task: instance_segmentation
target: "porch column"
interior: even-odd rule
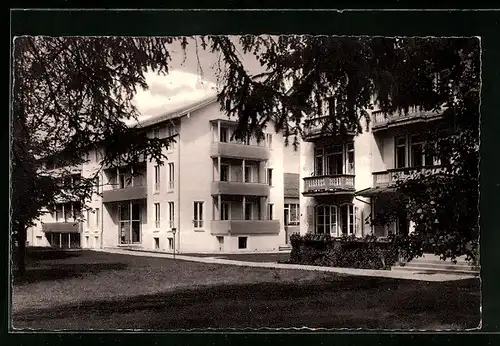
[[[245,179],[245,159],[243,159],[242,162],[242,182],[243,182],[247,181]]]
[[[267,215],[267,201],[268,197],[261,197],[260,200],[260,205],[259,220],[265,220]]]
[[[59,233],[59,248],[62,248],[62,233]]]
[[[68,248],[71,248],[71,233],[68,233]]]
[[[217,179],[214,181],[221,181],[221,158],[219,155],[217,158]]]
[[[218,202],[217,211],[218,215],[216,219],[217,220],[221,220],[221,197],[220,193],[217,197],[217,204]]]
[[[246,220],[246,196],[243,195],[242,200],[242,206],[243,220]]]
[[[63,222],[66,222],[65,205],[63,204],[62,204],[62,214]]]
[[[216,142],[220,142],[220,136],[221,130],[220,125],[220,121],[217,121],[217,138]]]

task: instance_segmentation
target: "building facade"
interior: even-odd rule
[[[97,248],[132,247],[172,252],[217,252],[274,251],[287,244],[291,233],[298,232],[299,222],[298,212],[299,196],[299,152],[284,146],[284,140],[271,129],[267,129],[265,140],[257,141],[254,137],[242,142],[231,139],[236,123],[220,112],[219,105],[213,97],[180,110],[144,121],[140,126],[147,129],[151,136],[159,137],[174,136],[176,142],[163,153],[168,157],[160,167],[154,162],[145,162],[137,168],[139,172],[128,171],[124,168],[104,168],[100,174],[96,189],[88,205],[89,211],[84,210],[83,221],[76,221],[75,214],[83,209],[74,202],[55,203],[54,211],[43,216],[38,225],[29,230],[28,239],[30,245],[43,246]],[[89,176],[99,168],[100,151],[89,152],[89,162],[75,168],[75,175]]]
[[[440,117],[438,113],[413,111],[406,115],[402,114],[386,116],[379,111],[373,111],[371,115],[371,120],[367,130],[361,134],[348,136],[342,140],[323,130],[321,117],[314,118],[305,123],[305,134],[300,149],[300,192],[301,224],[300,233],[330,234],[333,238],[352,235],[362,237],[369,234],[384,238],[390,234],[407,233],[414,231],[414,224],[407,219],[403,212],[398,216],[397,221],[387,225],[373,226],[368,222],[369,218],[387,203],[396,193],[393,188],[398,179],[404,179],[413,173],[422,170],[432,172],[440,169],[440,161],[425,153],[422,135],[431,126],[440,126]],[[361,121],[362,128],[367,129],[364,117]]]

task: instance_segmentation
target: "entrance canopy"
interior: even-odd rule
[[[369,188],[358,191],[354,194],[357,196],[368,197],[375,197],[381,194],[386,193],[397,193],[397,192],[396,188],[392,187],[372,187],[374,188]]]

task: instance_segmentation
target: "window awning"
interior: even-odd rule
[[[372,188],[369,188],[358,191],[354,194],[357,196],[368,197],[375,197],[383,193],[395,193],[397,192],[395,188],[393,187],[376,187]]]

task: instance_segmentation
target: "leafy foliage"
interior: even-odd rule
[[[73,174],[69,168],[85,162],[88,151],[102,146],[106,148],[100,165],[112,163],[120,158],[123,164],[135,164],[140,157],[162,161],[162,148],[168,145],[171,138],[162,140],[148,138],[145,131],[138,131],[127,126],[123,120],[137,118],[137,110],[131,101],[138,87],[147,88],[145,73],[150,70],[164,74],[168,72],[169,55],[166,44],[172,43],[172,38],[89,37],[18,37],[14,40],[13,55],[13,84],[11,166],[12,203],[11,208],[13,230],[20,246],[24,247],[27,227],[44,212],[42,207],[49,205],[66,189],[58,183]],[[78,184],[73,184],[71,194],[84,202],[89,198],[100,167],[92,175],[81,179]],[[44,160],[57,157],[62,168],[51,170],[44,167]]]
[[[331,238],[328,234],[320,237],[309,234],[302,236],[293,234],[291,238],[292,249],[289,262],[299,264],[370,269],[388,269],[399,260],[399,249],[395,241],[382,241],[373,236],[369,235],[362,239],[354,237]]]
[[[286,145],[290,136],[296,146],[308,123],[305,119],[326,114],[322,119],[324,131],[342,137],[351,132],[360,133],[362,129],[360,119],[364,119],[369,127],[370,120],[369,111],[377,107],[385,114],[399,113],[406,114],[411,111],[439,111],[442,115],[441,124],[423,134],[427,144],[425,150],[445,163],[441,172],[432,174],[421,172],[405,180],[396,187],[401,194],[380,213],[369,218],[376,224],[386,224],[394,221],[397,215],[405,210],[409,219],[416,223],[418,235],[429,249],[445,258],[453,258],[464,254],[477,261],[478,225],[479,102],[480,88],[480,46],[478,38],[416,38],[293,36],[278,36],[241,36],[239,43],[244,51],[253,54],[260,62],[265,72],[257,76],[250,76],[246,71],[231,40],[226,37],[209,37],[212,51],[221,51],[225,66],[224,87],[218,95],[222,110],[239,120],[238,136],[244,137],[250,133],[261,133],[263,128],[271,124],[286,137]]]

